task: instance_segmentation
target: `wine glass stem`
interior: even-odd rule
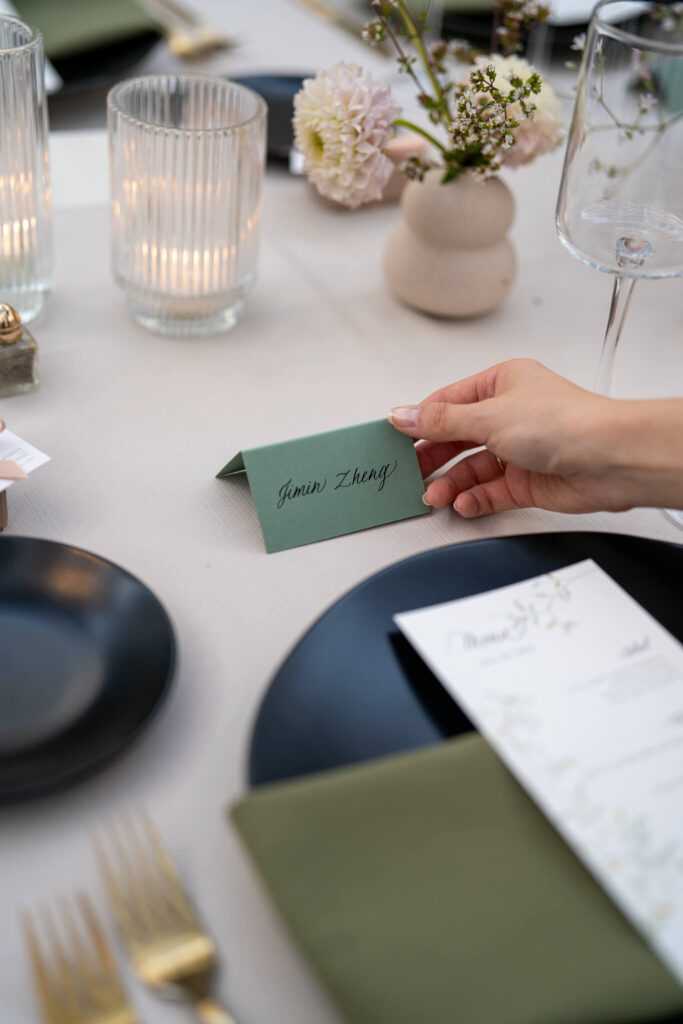
[[[607,395],[610,391],[614,361],[618,344],[629,307],[636,278],[625,278],[617,275],[615,279],[606,331],[594,390],[600,394]]]

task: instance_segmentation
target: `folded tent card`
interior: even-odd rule
[[[239,452],[218,474],[218,478],[227,478],[242,472],[246,473],[268,552],[274,552],[427,513],[429,509],[423,504],[424,487],[412,439],[396,431],[386,419]]]

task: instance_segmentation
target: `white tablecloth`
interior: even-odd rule
[[[225,817],[226,806],[243,790],[250,728],[269,680],[285,653],[324,608],[361,579],[396,560],[444,543],[529,531],[606,529],[681,542],[682,534],[655,509],[574,518],[527,510],[467,523],[450,510],[267,557],[246,484],[214,480],[217,471],[238,449],[380,417],[392,405],[418,400],[437,386],[514,355],[533,356],[584,385],[592,384],[607,310],[611,281],[565,255],[555,237],[552,216],[562,157],[547,158],[509,178],[519,204],[514,236],[519,255],[519,279],[503,308],[488,317],[456,324],[429,319],[401,307],[385,289],[381,271],[381,249],[398,212],[394,206],[339,213],[316,201],[302,181],[274,171],[267,174],[259,282],[240,325],[226,337],[180,342],[151,335],[132,324],[109,272],[105,141],[102,135],[61,134],[53,139],[58,274],[56,290],[35,332],[41,351],[42,386],[36,393],[2,402],[0,411],[13,430],[50,454],[53,462],[9,493],[10,533],[50,538],[87,548],[126,567],[147,583],[165,603],[177,629],[179,663],[173,691],[162,714],[133,750],[98,776],[57,796],[0,810],[0,905],[5,923],[0,935],[0,988],[3,1023],[34,1024],[37,1014],[14,911],[86,886],[107,913],[89,840],[92,829],[117,812],[145,806],[154,816],[216,938],[226,966],[216,984],[240,1024],[333,1024],[338,1018],[276,920]],[[639,283],[617,366],[616,394],[683,394],[680,281]],[[271,0],[271,18],[259,28],[270,55],[290,22],[303,25],[306,17],[283,0]],[[133,988],[146,1024],[186,1022],[188,1014]],[[353,42],[325,27],[325,57],[346,56]],[[238,18],[257,5],[232,6]]]

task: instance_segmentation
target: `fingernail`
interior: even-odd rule
[[[425,492],[422,497],[422,501],[426,506],[431,507],[432,503],[429,499],[427,493],[428,492]]]
[[[420,406],[405,406],[393,408],[388,415],[390,422],[396,426],[403,427],[411,427],[417,424],[420,412]]]

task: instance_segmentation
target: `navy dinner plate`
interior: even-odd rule
[[[71,546],[33,538],[5,537],[0,540],[0,802],[51,791],[89,773],[123,750],[146,726],[167,694],[173,670],[175,644],[171,622],[158,600],[143,583],[111,562]]]
[[[472,728],[468,719],[397,630],[392,618],[395,613],[463,597],[511,584],[591,557],[679,639],[683,640],[681,593],[683,585],[683,546],[611,533],[567,532],[488,539],[431,550],[392,565],[356,586],[321,616],[280,666],[264,698],[254,726],[250,750],[249,776],[252,786],[346,765],[435,743]]]

